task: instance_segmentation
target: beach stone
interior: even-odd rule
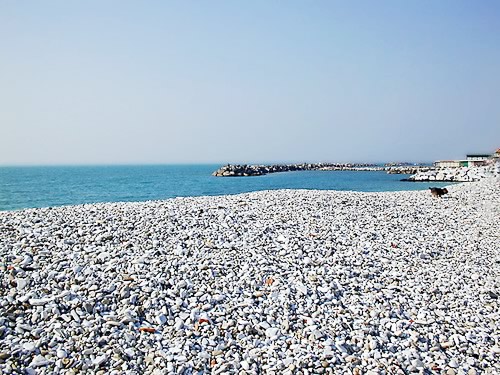
[[[26,288],[28,286],[29,282],[29,280],[25,278],[17,278],[16,280],[17,288],[18,290],[22,290]]]
[[[297,286],[296,287],[298,291],[302,294],[307,295],[308,290],[306,286],[300,283],[299,283],[295,285]]]
[[[43,367],[48,365],[49,363],[50,365],[50,361],[45,358],[44,356],[40,355],[36,355],[33,359],[30,364],[30,366],[35,368],[39,367]]]
[[[53,301],[52,300],[51,298],[42,298],[38,299],[32,298],[34,299],[29,299],[29,301],[30,305],[35,306],[42,306],[47,304]]]
[[[242,369],[248,371],[250,368],[250,364],[246,361],[244,360],[240,362],[240,365]]]
[[[108,359],[109,358],[105,355],[99,355],[101,356],[97,356],[92,362],[92,364],[96,366],[100,366],[105,363]]]
[[[270,327],[272,328],[267,328],[265,332],[266,336],[270,338],[277,336],[280,334],[280,330],[277,328],[276,328]]]
[[[425,367],[424,363],[420,360],[419,359],[415,359],[411,361],[412,365],[417,369],[420,369]]]
[[[166,324],[168,319],[167,318],[164,314],[159,314],[156,319],[158,324],[162,325]]]
[[[31,342],[30,342],[23,344],[23,350],[27,351],[28,352],[33,352],[36,348],[36,347],[35,343]]]

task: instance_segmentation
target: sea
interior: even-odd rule
[[[135,165],[133,166],[47,166],[25,167],[0,167],[0,211],[102,202],[120,202],[162,200],[177,197],[225,195],[256,191],[282,189],[311,189],[373,192],[426,189],[431,186],[444,186],[448,183],[401,182],[407,175],[367,171],[305,171],[276,173],[262,176],[242,177],[215,177],[210,174],[222,165]]]

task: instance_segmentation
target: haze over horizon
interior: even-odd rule
[[[489,153],[500,147],[500,3],[495,1],[395,1],[235,2],[223,1],[207,2],[155,1],[17,2],[0,0],[0,143],[0,165],[221,163],[429,161],[464,157],[466,153]]]

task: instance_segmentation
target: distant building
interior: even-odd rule
[[[481,166],[485,166],[491,164],[495,158],[500,158],[500,149],[497,149],[494,154],[467,154],[466,159],[458,160],[443,160],[437,161],[433,163],[435,167],[448,168],[466,167]]]
[[[492,158],[492,154],[469,154],[467,155],[466,155],[469,167],[474,166],[482,166],[487,165],[488,161]]]
[[[492,157],[492,155],[490,154],[467,154],[466,157],[468,161],[483,161],[488,159]]]
[[[449,168],[455,168],[463,166],[468,166],[468,161],[466,160],[442,160],[434,162],[434,166],[436,167]]]

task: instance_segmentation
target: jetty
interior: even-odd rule
[[[365,163],[302,163],[298,164],[280,164],[266,165],[228,164],[216,170],[212,175],[218,177],[237,177],[260,176],[272,173],[299,171],[384,171],[393,174],[414,174],[420,171],[432,169],[431,167],[419,165],[410,165],[407,163],[390,163],[385,165],[381,165]]]
[[[300,171],[383,171],[389,174],[398,174],[411,175],[401,181],[418,182],[469,182],[478,181],[484,178],[500,175],[500,149],[497,149],[493,154],[468,154],[464,160],[444,161],[435,161],[432,166],[421,164],[413,164],[405,162],[396,162],[383,164],[357,163],[311,163],[289,164],[255,165],[241,164],[226,164],[211,174],[217,177],[237,177],[260,176],[272,173]]]

